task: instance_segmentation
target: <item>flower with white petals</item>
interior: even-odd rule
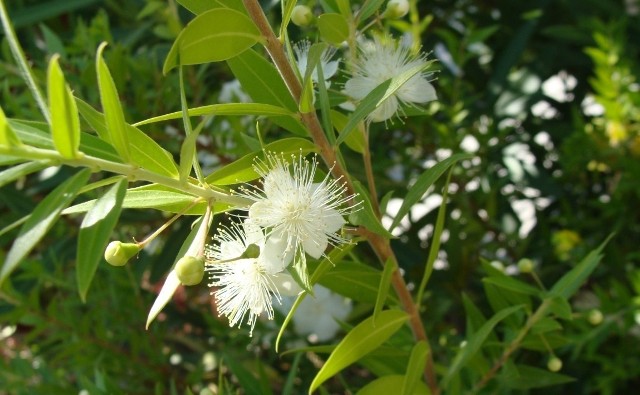
[[[210,273],[211,282],[208,286],[220,288],[213,292],[218,308],[218,314],[226,316],[229,320],[230,326],[240,325],[248,313],[247,323],[251,326],[252,333],[256,320],[262,313],[266,312],[269,319],[273,319],[272,296],[280,301],[280,295],[277,283],[292,283],[291,277],[285,273],[280,273],[282,268],[281,261],[274,259],[275,255],[270,255],[265,245],[264,233],[260,228],[249,221],[245,221],[242,227],[235,225],[230,228],[221,229],[216,237],[217,243],[209,247],[207,251],[207,269]],[[259,255],[249,253],[251,244],[257,246],[260,250]]]
[[[346,222],[343,217],[349,213],[353,207],[347,204],[354,196],[345,196],[346,188],[344,184],[328,175],[320,182],[314,182],[317,166],[315,157],[309,162],[300,155],[292,155],[292,164],[287,163],[283,157],[267,154],[267,161],[256,164],[255,169],[262,177],[262,189],[244,190],[245,195],[256,202],[249,207],[249,218],[255,224],[267,229],[267,237],[266,248],[273,253],[280,251],[279,258],[285,267],[297,256],[305,263],[305,253],[316,259],[321,257],[329,244],[338,245],[347,241],[337,233]]]
[[[413,56],[409,53],[409,49],[390,39],[384,42],[377,39],[370,45],[362,45],[360,51],[359,58],[354,67],[353,77],[345,83],[345,93],[357,101],[362,100],[375,88],[389,79],[399,75],[419,65],[426,67],[429,62],[424,55]],[[388,120],[400,110],[400,104],[411,105],[418,103],[426,103],[437,99],[434,87],[428,80],[430,73],[423,71],[416,74],[407,81],[392,95],[383,101],[367,118],[370,122],[379,122]]]
[[[330,61],[335,52],[334,48],[331,47],[324,50],[320,58],[320,64],[327,89],[330,85],[329,79],[337,72],[339,61]],[[305,74],[308,62],[308,56],[311,45],[308,40],[303,40],[303,41],[296,43],[293,47],[296,57],[298,70],[303,77]],[[315,67],[311,75],[311,79],[316,83],[318,82],[318,71]]]

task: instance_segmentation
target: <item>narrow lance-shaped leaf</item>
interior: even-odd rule
[[[358,195],[359,199],[361,199],[361,208],[355,211],[349,215],[349,220],[352,224],[364,226],[369,230],[373,232],[389,239],[395,237],[387,231],[377,218],[371,203],[368,193],[361,183],[357,182],[354,182],[354,187]]]
[[[374,323],[376,322],[378,316],[382,310],[386,301],[389,289],[391,283],[391,279],[393,274],[396,269],[396,265],[390,257],[385,263],[383,272],[381,277],[376,299],[373,315],[372,315]]]
[[[402,386],[400,393],[402,395],[413,395],[420,382],[420,378],[424,371],[426,364],[428,353],[430,352],[428,343],[422,339],[413,347]]]
[[[406,380],[406,375],[393,374],[383,376],[369,383],[358,391],[355,395],[369,395],[392,394],[398,393],[398,389],[402,388]],[[431,393],[424,382],[418,381],[411,395],[430,395]]]
[[[11,146],[17,146],[21,144],[19,139],[9,124],[8,120],[4,112],[0,106],[0,145]]]
[[[367,318],[351,330],[336,347],[316,376],[312,382],[309,391],[309,395],[320,386],[325,381],[346,367],[355,362],[384,343],[389,338],[407,321],[409,317],[405,312],[398,310],[388,310],[380,313],[375,324],[372,317]]]
[[[104,42],[98,48],[96,59],[96,68],[101,101],[104,113],[108,135],[107,141],[111,143],[125,163],[130,163],[129,140],[128,142],[127,128],[122,107],[118,95],[115,84],[107,65],[102,56],[103,51],[108,43]]]
[[[71,92],[65,81],[64,76],[58,62],[59,57],[56,53],[49,62],[47,80],[49,104],[51,116],[51,132],[54,145],[57,151],[65,158],[75,158],[78,154],[78,149],[80,142],[80,124],[78,112],[75,101]]]
[[[94,276],[99,263],[103,256],[112,231],[119,217],[126,192],[127,182],[124,177],[115,184],[103,195],[95,201],[92,207],[85,216],[81,225],[78,240],[76,277],[80,296],[84,303],[86,300],[86,295]]]
[[[221,61],[229,59],[243,52],[262,40],[261,34],[251,19],[243,13],[227,8],[217,8],[198,14],[180,33],[169,52],[163,68],[165,74],[177,65],[190,65]]]
[[[90,173],[90,169],[84,169],[71,177],[44,198],[33,211],[22,227],[11,248],[7,254],[4,264],[0,272],[0,286],[9,274],[15,269],[18,264],[35,246],[45,235],[59,217],[62,210],[68,206],[88,180]]]
[[[27,162],[8,168],[0,173],[0,187],[1,187],[29,174],[39,171],[48,166],[48,163],[38,162]]]
[[[423,196],[426,192],[448,168],[452,166],[459,160],[469,159],[474,156],[470,154],[456,154],[438,163],[432,167],[424,171],[415,182],[408,192],[390,227],[390,230],[394,229],[408,212],[414,204],[421,200]]]

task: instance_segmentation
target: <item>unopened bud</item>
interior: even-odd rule
[[[314,16],[310,8],[304,5],[296,5],[292,11],[291,20],[295,25],[300,26],[307,26],[314,20]]]
[[[562,360],[561,360],[555,356],[550,358],[547,364],[547,367],[549,371],[553,372],[557,372],[561,370],[563,365]]]
[[[532,260],[527,258],[524,258],[519,260],[517,264],[518,268],[521,273],[529,273],[533,272],[534,264]]]
[[[385,9],[384,16],[388,18],[395,19],[404,17],[409,11],[409,4],[408,0],[390,0],[387,4],[386,11]]]
[[[595,326],[595,325],[599,325],[603,320],[603,315],[601,311],[597,309],[592,309],[589,313],[587,318],[589,323]]]
[[[175,267],[176,274],[181,283],[188,286],[197,284],[202,281],[204,274],[204,259],[186,255],[179,259]]]
[[[133,256],[137,255],[141,248],[137,243],[123,243],[120,241],[112,241],[105,250],[104,257],[106,261],[110,264],[114,266],[124,266]]]
[[[258,245],[254,244],[250,244],[245,250],[240,258],[245,259],[255,259],[259,257],[260,253],[260,248]]]

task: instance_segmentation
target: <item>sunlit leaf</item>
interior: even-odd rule
[[[58,62],[59,56],[55,54],[51,59],[49,64],[47,77],[48,95],[51,118],[51,132],[54,145],[59,153],[66,158],[75,158],[78,153],[78,149],[80,142],[80,121],[76,104],[70,89],[65,82],[64,76]]]
[[[428,353],[430,352],[429,347],[426,341],[422,340],[415,344],[412,350],[408,365],[407,366],[407,372],[404,377],[404,381],[401,388],[400,394],[405,395],[412,395],[416,393],[416,389],[420,387],[420,384],[424,384],[421,379],[425,369]]]
[[[317,23],[321,38],[334,45],[339,45],[349,37],[349,26],[347,21],[343,15],[335,13],[328,13],[318,16]]]
[[[366,385],[357,392],[356,395],[370,395],[391,394],[395,394],[403,385],[405,381],[405,375],[387,375],[378,378]],[[426,383],[419,381],[411,394],[414,395],[429,395],[430,393]]]
[[[11,146],[17,146],[21,144],[19,139],[13,130],[4,112],[0,106],[0,145]]]
[[[48,163],[38,162],[27,162],[9,168],[4,170],[0,172],[0,187],[1,187],[10,183],[29,174],[39,171],[48,166]]]

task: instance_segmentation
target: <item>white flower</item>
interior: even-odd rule
[[[277,250],[284,269],[296,254],[304,261],[304,252],[317,259],[321,257],[329,244],[337,245],[347,242],[337,233],[345,223],[343,216],[349,213],[353,206],[346,205],[354,196],[344,196],[346,188],[344,184],[328,175],[319,183],[314,182],[317,165],[315,157],[310,163],[300,155],[292,155],[292,166],[281,157],[267,154],[267,161],[258,163],[255,167],[257,172],[263,177],[261,190],[244,190],[246,196],[255,201],[249,209],[249,217],[252,222],[268,230],[266,248],[272,256]]]
[[[361,46],[359,59],[354,66],[353,77],[345,83],[345,92],[352,98],[358,101],[363,99],[375,88],[387,80],[421,64],[425,66],[428,62],[425,55],[414,56],[409,53],[409,49],[400,45],[395,41],[390,39],[386,42],[377,39],[370,45]],[[399,104],[412,105],[416,103],[425,103],[437,99],[434,87],[428,81],[429,73],[424,71],[415,75],[408,80],[391,96],[385,100],[368,116],[368,120],[372,122],[386,121],[399,111]]]
[[[280,296],[277,284],[286,282],[286,278],[290,278],[289,274],[279,273],[280,261],[274,262],[273,258],[267,253],[263,231],[249,221],[245,221],[242,227],[235,225],[230,228],[221,229],[216,237],[217,243],[209,247],[206,253],[207,259],[207,271],[211,272],[209,286],[220,288],[213,292],[218,308],[218,314],[226,316],[231,327],[236,325],[240,326],[244,318],[248,314],[247,324],[251,326],[251,334],[255,325],[256,319],[265,311],[269,319],[273,319],[272,295],[279,301]],[[261,253],[256,257],[246,257],[247,248],[253,244],[259,247]]]
[[[330,61],[335,52],[334,48],[330,47],[323,52],[320,58],[320,64],[322,68],[323,75],[327,89],[330,85],[329,80],[337,72],[339,61]],[[303,41],[296,43],[293,48],[296,55],[297,65],[300,74],[304,77],[307,67],[309,51],[311,45],[308,40],[303,40]],[[316,83],[318,82],[318,71],[315,67],[311,75],[312,80]]]

